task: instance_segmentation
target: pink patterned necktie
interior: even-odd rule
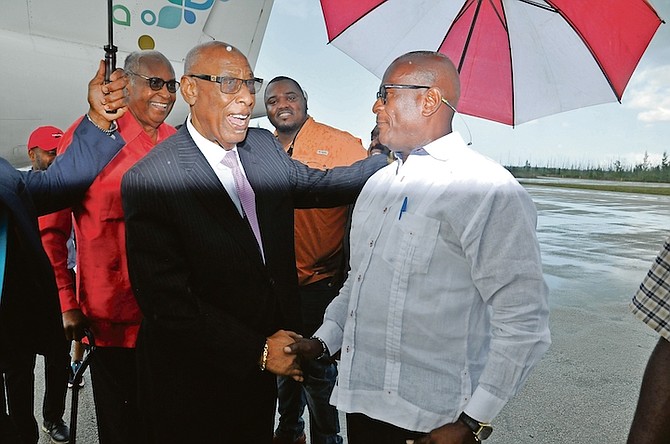
[[[247,179],[243,173],[239,165],[236,154],[233,150],[229,150],[225,155],[221,163],[230,168],[233,174],[236,190],[243,210],[255,236],[262,255],[264,260],[264,255],[262,241],[257,216],[255,204],[255,193]]]

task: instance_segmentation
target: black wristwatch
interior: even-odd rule
[[[318,337],[314,336],[313,335],[310,339],[318,340],[322,348],[322,351],[320,355],[315,358],[317,360],[321,360],[327,357],[329,357],[329,352],[326,344],[324,340]]]
[[[490,423],[483,423],[476,420],[467,415],[463,411],[458,419],[463,423],[470,428],[475,437],[475,441],[479,442],[488,438],[492,434],[493,429]]]

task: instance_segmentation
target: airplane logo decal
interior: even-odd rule
[[[195,11],[206,11],[210,9],[216,0],[166,0],[169,4],[161,7],[157,14],[153,9],[145,9],[139,13],[139,19],[144,25],[151,26],[155,26],[165,29],[177,29],[182,23],[182,19],[185,24],[191,25],[197,22],[197,17]],[[130,27],[133,20],[137,20],[137,17],[131,17],[131,12],[129,8],[122,4],[117,4],[113,6],[112,13],[113,22],[118,25]],[[142,49],[154,49],[155,45],[154,39],[149,35],[142,35],[138,40],[138,46]],[[229,0],[219,0],[224,2]]]

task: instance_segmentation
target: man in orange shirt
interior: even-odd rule
[[[346,236],[349,206],[325,209],[305,209],[295,210],[295,245],[302,318],[304,325],[303,336],[311,336],[322,321],[325,308],[338,293],[346,273],[348,260]],[[277,138],[289,155],[310,167],[324,169],[348,165],[366,157],[366,151],[359,140],[348,133],[317,122],[307,114],[307,95],[296,81],[287,77],[279,76],[268,82],[264,99],[268,117],[275,128]],[[287,377],[278,377],[278,389],[280,421],[274,437],[274,444],[300,444],[306,441],[302,416],[306,403],[310,413],[310,443],[315,444],[343,443],[339,433],[338,411],[329,402],[330,395],[335,384],[337,371],[334,361],[311,361],[304,370],[307,376],[304,386]]]
[[[63,240],[68,238],[71,229],[70,218],[58,219],[50,231],[52,238],[42,237],[45,248],[54,266],[59,292],[65,333],[68,340],[82,340],[84,327],[89,327],[94,334],[97,350],[91,365],[91,380],[96,408],[99,440],[101,444],[126,444],[140,441],[135,350],[138,331],[142,317],[130,284],[126,260],[125,227],[121,198],[121,178],[126,171],[149,152],[155,145],[175,133],[175,129],[164,122],[173,107],[179,85],[169,60],[157,51],[132,52],[126,59],[124,69],[129,81],[127,88],[129,112],[117,120],[118,130],[126,144],[115,158],[99,174],[79,204],[72,209],[77,247],[77,297],[71,274],[61,268],[68,251]],[[67,146],[77,122],[65,134],[58,150]]]

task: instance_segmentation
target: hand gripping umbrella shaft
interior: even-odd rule
[[[105,54],[105,83],[109,83],[111,74],[116,68],[116,59],[117,47],[113,43],[113,9],[112,0],[108,0],[108,44],[104,46]],[[116,109],[112,111],[107,111],[107,113],[112,114],[116,113]]]

